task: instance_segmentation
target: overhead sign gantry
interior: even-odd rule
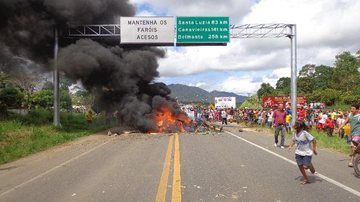
[[[296,83],[297,67],[297,33],[295,24],[284,24],[280,23],[268,24],[255,24],[233,25],[229,25],[229,17],[177,17],[176,26],[174,26],[174,17],[122,17],[123,21],[119,24],[93,25],[87,25],[69,26],[66,37],[72,37],[76,38],[87,37],[95,38],[100,37],[119,37],[121,43],[153,45],[179,45],[183,44],[192,45],[206,45],[225,44],[230,42],[230,38],[277,38],[286,37],[290,39],[291,51],[290,61],[291,67],[291,105],[293,118],[297,116],[297,87]],[[59,96],[55,95],[54,106],[54,125],[59,127]],[[54,80],[55,88],[54,93],[58,92],[56,83],[58,83],[56,63],[57,43],[57,34],[55,34],[55,57]],[[139,22],[133,20],[144,20],[149,19],[154,20],[153,24],[144,21]],[[294,124],[296,119],[294,118],[291,123]]]

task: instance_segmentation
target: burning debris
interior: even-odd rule
[[[72,40],[61,38],[60,43],[59,61],[58,62],[60,71],[67,77],[81,82],[86,89],[94,94],[96,98],[96,104],[101,111],[105,111],[110,114],[117,111],[119,120],[124,124],[145,132],[167,132],[184,131],[184,126],[190,121],[180,109],[175,101],[169,97],[170,91],[164,83],[154,83],[154,79],[159,76],[158,69],[158,59],[165,56],[165,52],[159,48],[131,46],[123,47],[113,44],[111,45],[89,39]],[[116,23],[120,16],[133,16],[136,8],[126,0],[26,0],[0,0],[0,54],[1,64],[15,57],[20,57],[29,60],[47,70],[51,71],[53,52],[53,31],[56,26],[62,35],[68,24],[83,24]],[[6,71],[5,65],[0,65],[0,71]]]
[[[223,131],[223,127],[222,126],[218,126],[215,124],[213,124],[207,121],[202,121],[200,125],[196,127],[195,133],[202,132],[221,132]]]
[[[156,112],[153,116],[156,123],[156,128],[155,130],[151,130],[148,132],[161,132],[159,133],[166,132],[186,132],[185,127],[186,125],[190,124],[190,119],[182,112],[177,112],[172,110],[169,105],[164,104],[156,108]]]

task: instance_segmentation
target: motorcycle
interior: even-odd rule
[[[351,155],[355,156],[354,159],[353,163],[353,167],[355,172],[355,175],[358,177],[360,177],[360,144],[358,144],[358,145]]]

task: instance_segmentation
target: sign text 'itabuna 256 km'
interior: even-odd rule
[[[220,44],[227,44],[230,40],[230,30],[229,17],[176,17],[176,28],[175,25],[175,17],[154,17],[146,16],[144,17],[120,17],[120,30],[121,44],[140,44],[173,45],[176,39],[177,44],[197,45]],[[176,36],[175,33],[175,27],[176,29]]]

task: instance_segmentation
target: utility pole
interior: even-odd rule
[[[54,112],[53,123],[55,127],[59,127],[61,126],[60,121],[60,105],[59,86],[59,74],[57,62],[58,62],[58,31],[56,27],[55,26],[54,33],[54,40],[55,38],[54,46],[54,70],[53,74],[54,92],[54,106],[53,108]]]
[[[297,120],[297,46],[296,29],[296,25],[294,24],[290,26],[291,34],[289,37],[291,41],[291,100],[292,120],[292,125],[294,125],[296,120]]]

